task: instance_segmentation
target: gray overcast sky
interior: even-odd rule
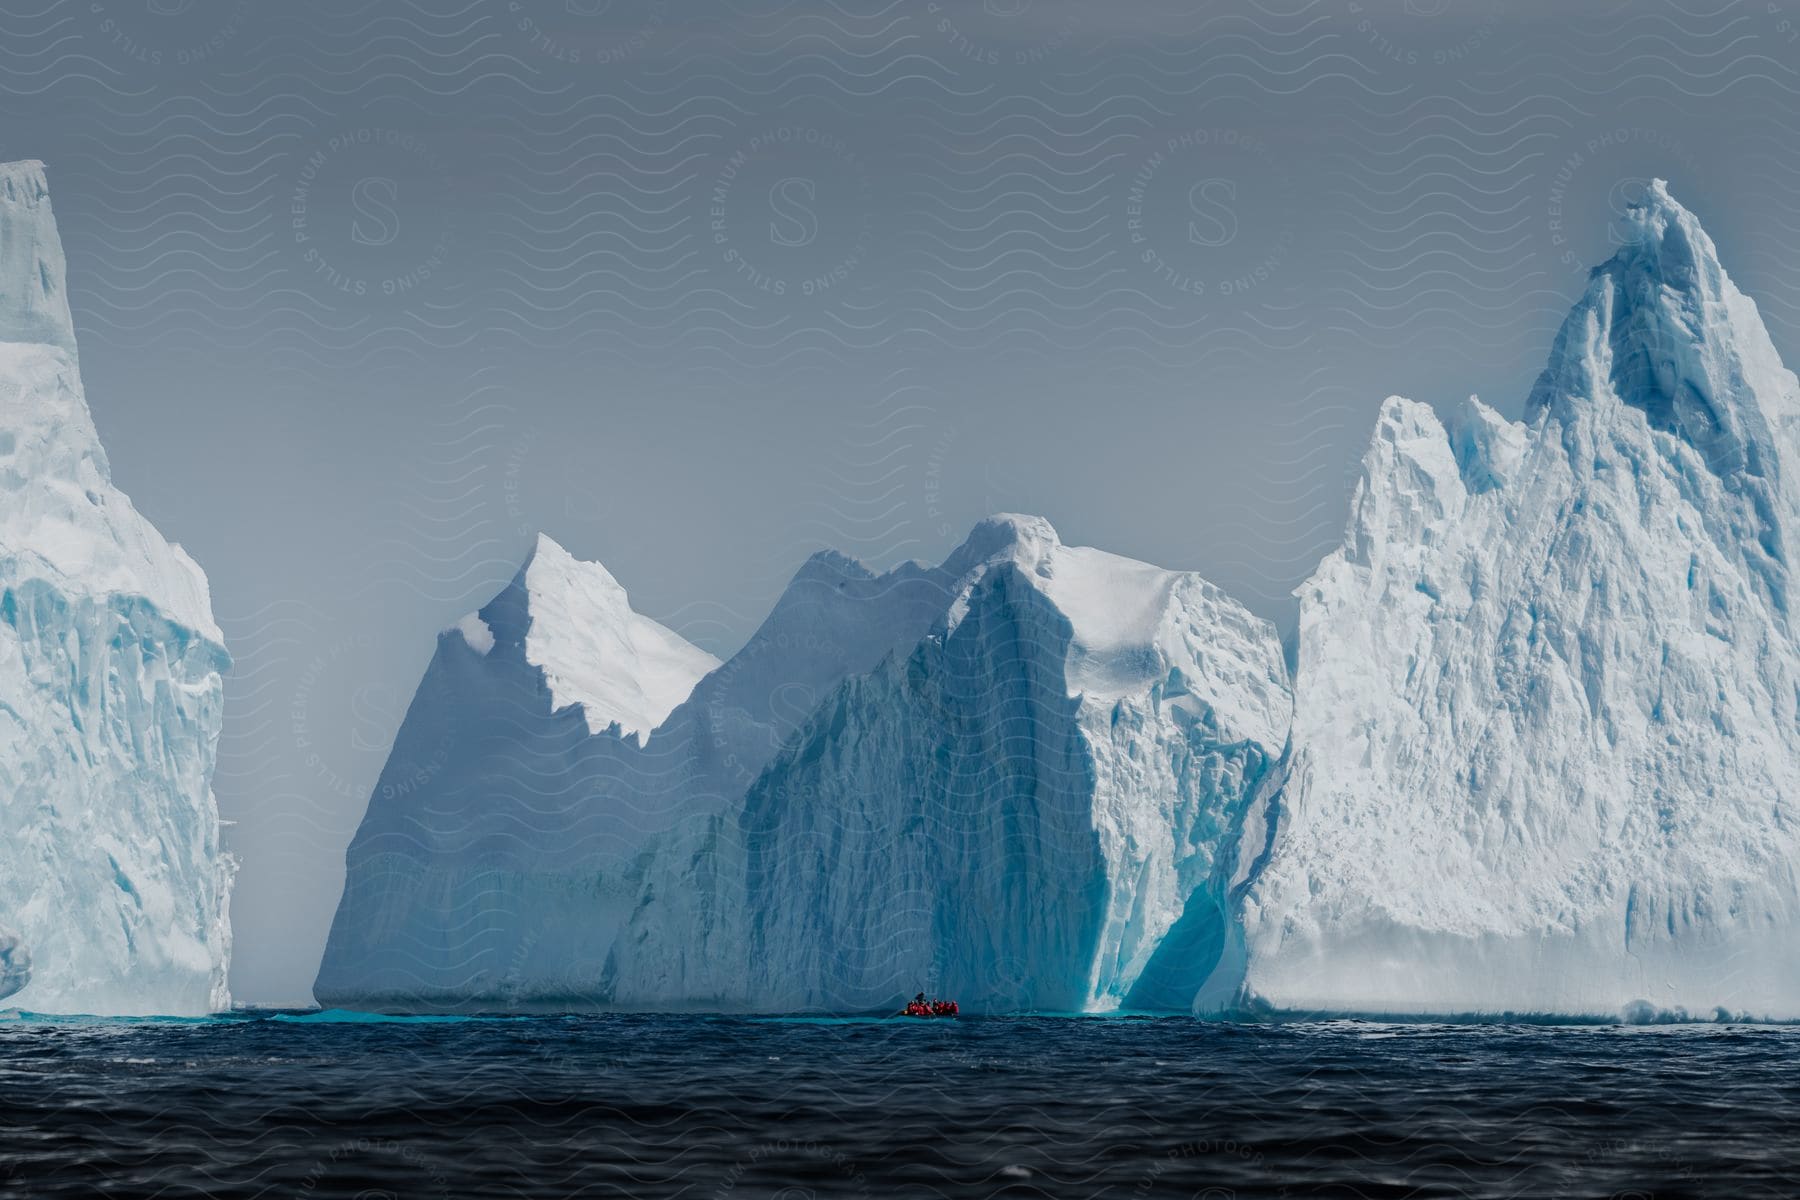
[[[1286,627],[1292,590],[1336,540],[1372,413],[1389,392],[1449,403],[1473,391],[1515,415],[1588,265],[1607,254],[1612,215],[1645,177],[1661,174],[1706,223],[1791,362],[1799,358],[1800,8],[1767,0],[1597,3],[1400,0],[1094,4],[1088,0],[455,0],[259,5],[242,0],[23,0],[0,11],[0,156],[46,159],[65,244],[85,380],[120,485],[206,568],[235,660],[217,790],[242,867],[234,906],[238,999],[304,1001],[342,878],[342,853],[437,632],[497,590],[539,528],[608,565],[645,610],[722,656],[741,642],[806,553],[829,544],[876,564],[941,555],[986,511],[1038,511],[1074,541],[1202,572]]]

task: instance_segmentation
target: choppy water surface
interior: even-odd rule
[[[377,1021],[270,1015],[183,1023],[0,1021],[0,1194],[37,1197],[630,1197],[634,1198],[1183,1197],[1789,1197],[1800,1193],[1800,1030],[1732,1027],[1598,1028],[1318,1025],[1225,1026],[1175,1019],[764,1020],[645,1016]]]

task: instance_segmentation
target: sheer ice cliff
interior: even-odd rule
[[[41,1012],[199,1014],[227,1007],[231,861],[221,850],[217,809],[210,788],[221,718],[221,671],[229,664],[201,570],[179,547],[164,541],[115,486],[83,394],[66,294],[65,265],[41,163],[0,164],[0,843],[9,847],[9,869],[0,875],[0,994],[8,1005]]]
[[[850,1011],[893,1007],[920,986],[944,987],[973,1009],[1187,1008],[1224,933],[1223,895],[1214,884],[1216,855],[1230,843],[1249,797],[1279,756],[1290,712],[1285,669],[1274,631],[1201,578],[1062,543],[1041,518],[1005,516],[983,522],[947,564],[956,581],[927,635],[839,685],[810,715],[738,803],[677,828],[648,854],[638,904],[608,966],[605,999],[627,1007]]]
[[[1472,399],[1452,433],[1425,406],[1394,397],[1382,409],[1343,544],[1302,588],[1290,778],[1258,818],[1279,831],[1265,865],[1247,842],[1235,880],[1243,927],[1200,1006],[1361,1013],[1800,1017],[1800,809],[1800,672],[1791,575],[1800,511],[1800,388],[1778,359],[1754,305],[1732,285],[1699,223],[1657,182],[1631,217],[1631,239],[1589,279],[1517,424]]]
[[[830,551],[807,561],[746,647],[700,679],[650,732],[561,710],[541,664],[572,653],[567,630],[610,648],[586,665],[616,692],[681,691],[676,677],[645,688],[642,659],[617,654],[607,621],[566,602],[566,589],[526,570],[472,621],[444,634],[348,857],[348,882],[315,991],[321,1002],[398,1008],[592,1005],[742,1009],[884,1007],[932,980],[956,981],[968,1002],[1062,1008],[1191,1004],[1200,956],[1156,952],[1223,938],[1214,855],[1280,751],[1290,703],[1275,633],[1200,579],[1060,543],[1045,521],[1005,516],[984,522],[939,566],[907,564],[880,576]],[[558,605],[576,617],[558,632],[538,622]]]

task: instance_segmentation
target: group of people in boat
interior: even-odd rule
[[[958,1006],[955,1000],[932,999],[928,1001],[924,993],[920,992],[902,1009],[902,1015],[913,1017],[954,1017],[958,1015]]]

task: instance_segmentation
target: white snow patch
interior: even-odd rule
[[[526,641],[526,658],[542,670],[551,689],[555,709],[579,704],[593,733],[617,724],[621,735],[635,735],[640,746],[705,675],[719,667],[719,660],[655,621],[631,610],[626,592],[602,564],[577,560],[547,535],[540,535],[526,577],[531,625]]]
[[[493,631],[482,619],[478,612],[471,612],[459,620],[455,626],[471,649],[484,656],[493,649],[495,642]]]

